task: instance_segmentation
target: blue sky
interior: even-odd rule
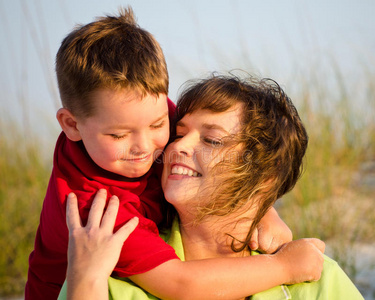
[[[347,76],[361,76],[361,64],[370,70],[375,70],[375,0],[265,0],[261,1],[229,0],[175,0],[138,0],[128,1],[106,0],[0,0],[0,39],[0,62],[1,66],[0,85],[1,91],[0,104],[3,111],[18,120],[27,117],[31,127],[58,128],[54,116],[59,105],[54,70],[54,57],[62,40],[75,24],[91,22],[97,16],[116,13],[118,6],[132,5],[140,26],[151,32],[161,44],[167,59],[170,75],[170,97],[175,100],[179,86],[188,79],[205,76],[212,71],[223,71],[239,68],[258,75],[275,79],[283,85],[287,85],[295,76],[303,76],[303,70],[309,66],[323,65],[333,59]]]

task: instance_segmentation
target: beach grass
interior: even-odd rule
[[[336,69],[335,74],[336,84],[334,89],[330,86],[304,79],[302,92],[297,99],[300,115],[306,126],[309,136],[309,144],[304,164],[305,168],[304,173],[294,189],[280,201],[279,211],[282,217],[292,230],[295,238],[310,237],[317,237],[326,241],[328,254],[335,259],[351,278],[355,282],[358,271],[355,259],[355,247],[359,244],[375,244],[375,216],[373,210],[375,186],[370,183],[366,182],[366,175],[375,176],[375,168],[370,175],[365,173],[366,166],[375,166],[375,103],[374,74],[367,73],[359,88],[350,88],[345,84],[342,74]]]
[[[50,162],[41,156],[41,150],[43,146],[35,137],[32,141],[26,138],[21,128],[14,122],[1,122],[0,127],[0,220],[0,296],[11,295],[19,295],[23,293],[27,275],[28,261],[28,257],[33,248],[36,230],[39,222],[40,213],[50,173]]]

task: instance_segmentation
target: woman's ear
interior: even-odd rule
[[[56,117],[62,129],[68,138],[73,141],[77,141],[81,140],[81,136],[79,131],[77,127],[77,121],[76,117],[67,109],[65,108],[61,108],[56,112]]]

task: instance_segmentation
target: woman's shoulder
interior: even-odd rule
[[[336,261],[325,255],[324,256],[324,262],[323,271],[320,280],[315,282],[303,283],[288,286],[291,295],[291,299],[325,299],[334,300],[345,299],[360,300],[364,299],[354,284]]]
[[[319,281],[313,282],[308,282],[291,285],[284,285],[273,288],[264,292],[259,293],[251,297],[252,300],[291,299],[322,300],[341,300],[345,299],[356,300],[363,300],[363,297],[348,276],[341,268],[337,262],[324,254],[324,263],[322,275]]]

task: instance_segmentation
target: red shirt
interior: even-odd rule
[[[95,164],[88,155],[82,142],[72,142],[62,132],[56,144],[53,168],[42,210],[34,247],[34,251],[30,254],[29,263],[28,280],[25,290],[25,299],[57,299],[60,290],[66,276],[67,263],[68,233],[66,222],[66,197],[72,191],[77,194],[79,210],[82,221],[86,224],[92,201],[97,191],[102,188],[107,189],[108,199],[114,194],[120,198],[120,206],[115,225],[116,230],[134,216],[139,217],[139,224],[135,230],[125,242],[117,265],[114,271],[114,275],[123,277],[146,272],[169,260],[178,258],[173,248],[166,244],[159,236],[156,224],[160,222],[162,218],[160,203],[161,197],[163,197],[160,182],[161,165],[154,165],[149,172],[136,181],[128,182],[122,176],[106,171]]]

